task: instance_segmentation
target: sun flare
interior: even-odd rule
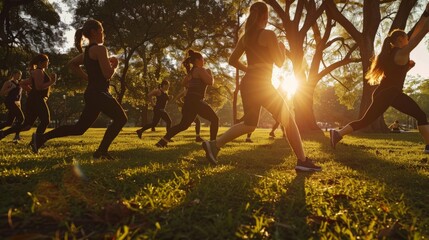
[[[293,97],[297,90],[299,86],[298,82],[293,75],[293,73],[285,71],[283,68],[274,68],[273,71],[272,82],[273,86],[277,89],[289,99]]]

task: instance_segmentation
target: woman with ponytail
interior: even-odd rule
[[[5,99],[4,103],[8,111],[6,121],[1,123],[0,124],[0,130],[15,123],[15,124],[19,125],[23,124],[24,120],[24,115],[21,108],[21,103],[22,89],[20,85],[21,80],[22,72],[18,70],[14,70],[9,80],[4,83],[0,91],[0,96],[5,96]],[[15,135],[13,142],[17,143],[21,139],[18,131]]]
[[[210,139],[215,141],[218,130],[218,122],[219,120],[216,114],[213,110],[204,100],[206,89],[208,85],[213,85],[214,81],[210,70],[204,68],[204,59],[201,53],[190,50],[188,52],[188,56],[183,63],[187,72],[187,76],[183,79],[182,83],[187,89],[183,107],[182,108],[182,118],[179,124],[168,129],[166,135],[159,140],[156,145],[158,147],[166,147],[171,138],[180,132],[184,131],[189,128],[189,127],[198,115],[201,117],[210,121]]]
[[[306,157],[303,149],[300,135],[294,119],[290,113],[286,103],[279,93],[273,86],[271,82],[273,64],[281,67],[285,59],[285,48],[283,44],[279,42],[274,32],[265,28],[268,22],[268,6],[262,2],[255,2],[250,8],[250,13],[246,21],[244,34],[239,40],[229,60],[229,64],[240,70],[245,71],[245,75],[241,81],[240,88],[242,98],[244,114],[244,121],[233,126],[216,140],[203,142],[203,147],[206,153],[206,158],[215,165],[217,162],[217,155],[220,150],[225,144],[242,135],[254,131],[258,123],[260,110],[262,106],[269,111],[275,119],[279,120],[286,128],[287,134],[287,138],[298,160],[295,169],[305,171],[319,171],[322,169],[314,164],[312,160]],[[244,52],[246,54],[247,62],[247,66],[239,61]]]
[[[30,78],[22,82],[28,82],[31,89],[28,95],[25,111],[25,122],[21,125],[16,125],[4,131],[5,132],[0,131],[0,139],[12,133],[30,130],[38,117],[40,122],[36,130],[36,134],[42,135],[45,131],[50,122],[50,113],[47,102],[50,92],[50,88],[56,81],[57,77],[55,73],[48,75],[45,71],[48,67],[49,63],[49,59],[47,55],[43,54],[39,54],[34,57],[30,63]],[[27,85],[23,83],[19,85]]]
[[[88,81],[88,84],[84,94],[85,105],[81,115],[78,121],[75,125],[67,126],[62,126],[42,135],[33,135],[32,146],[34,152],[38,152],[38,150],[44,143],[50,139],[73,135],[80,135],[84,134],[97,118],[100,113],[103,113],[112,119],[113,123],[108,127],[98,149],[94,152],[93,157],[97,159],[107,159],[111,160],[115,159],[107,152],[109,147],[127,121],[127,117],[122,107],[117,101],[109,92],[109,83],[118,66],[118,60],[113,57],[109,58],[107,49],[104,45],[104,30],[102,24],[96,20],[90,19],[85,22],[82,29],[77,30],[75,36],[75,46],[81,53],[68,63],[73,73]],[[85,47],[84,52],[81,45],[82,35],[89,40],[89,45]],[[84,65],[86,72],[80,66]]]
[[[422,17],[413,31],[410,38],[403,30],[397,29],[392,31],[384,41],[380,54],[373,59],[371,66],[366,76],[371,85],[379,84],[372,94],[372,101],[370,105],[362,118],[356,121],[351,122],[339,131],[331,130],[330,135],[331,146],[335,148],[337,143],[346,135],[363,128],[370,124],[384,113],[390,106],[416,119],[418,123],[418,127],[426,145],[424,152],[429,154],[429,127],[426,115],[412,98],[403,93],[403,87],[406,75],[409,69],[415,65],[414,61],[409,59],[410,52],[417,46],[429,30],[429,5],[428,3]]]
[[[167,132],[168,130],[171,126],[171,119],[167,112],[165,110],[166,105],[169,99],[167,92],[169,88],[169,83],[167,80],[163,80],[159,86],[155,89],[150,92],[147,97],[147,101],[152,102],[152,97],[155,96],[156,100],[155,105],[153,109],[153,118],[151,123],[145,124],[142,128],[137,130],[136,132],[139,138],[141,139],[142,137],[142,133],[146,130],[150,128],[154,128],[159,122],[162,118],[166,123],[166,128]]]

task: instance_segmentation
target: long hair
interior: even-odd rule
[[[265,3],[261,2],[257,2],[253,4],[252,4],[250,8],[250,13],[246,21],[245,26],[245,31],[243,37],[243,39],[246,46],[248,42],[248,41],[252,36],[256,29],[256,25],[258,24],[260,20],[268,14],[268,7]]]
[[[75,34],[75,46],[78,50],[78,51],[82,53],[83,52],[82,47],[82,36],[89,38],[90,36],[91,30],[97,30],[101,28],[102,26],[101,22],[98,21],[94,19],[88,19],[84,24],[82,28],[78,29]]]
[[[380,83],[384,76],[384,72],[389,61],[390,55],[393,45],[400,36],[405,36],[406,34],[403,30],[399,29],[395,29],[390,33],[388,37],[386,37],[383,43],[381,52],[376,56],[372,59],[372,62],[370,68],[365,77],[370,85],[376,85]]]
[[[30,62],[30,70],[32,70],[36,69],[38,64],[42,62],[48,61],[49,59],[47,55],[45,54],[39,54],[34,57],[33,58]]]
[[[14,69],[11,73],[8,79],[10,80],[14,80],[13,79],[15,75],[15,74],[19,73],[22,77],[22,72],[20,70],[16,69]]]
[[[188,56],[182,63],[184,66],[186,70],[186,71],[188,75],[191,71],[191,65],[194,66],[196,60],[202,58],[202,57],[201,53],[195,51],[190,49],[189,51],[188,49]]]

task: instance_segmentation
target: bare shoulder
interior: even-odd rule
[[[107,52],[107,48],[103,45],[97,45],[93,47],[94,50],[97,55],[101,53],[102,54],[106,53]]]

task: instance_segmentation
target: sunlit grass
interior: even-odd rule
[[[327,134],[314,133],[303,136],[304,145],[309,156],[324,168],[323,172],[311,174],[294,172],[296,159],[282,138],[268,139],[268,129],[258,129],[252,136],[254,144],[244,143],[244,136],[226,145],[219,154],[219,165],[213,167],[206,161],[200,144],[194,142],[195,137],[193,128],[180,134],[163,150],[153,146],[165,132],[163,128],[143,134],[143,140],[138,139],[133,128],[125,128],[111,146],[111,153],[119,160],[112,161],[91,159],[104,133],[104,129],[91,129],[82,137],[71,137],[52,140],[37,154],[33,154],[27,145],[30,138],[30,132],[24,133],[25,142],[13,144],[9,138],[0,141],[0,204],[0,238],[11,236],[50,238],[64,238],[69,237],[97,239],[104,238],[208,239],[309,239],[370,239],[375,238],[420,239],[429,237],[429,208],[427,204],[429,184],[429,156],[422,154],[423,146],[419,133],[389,134],[361,134],[345,137],[335,151],[329,147]],[[208,128],[202,128],[202,136],[208,138]]]

